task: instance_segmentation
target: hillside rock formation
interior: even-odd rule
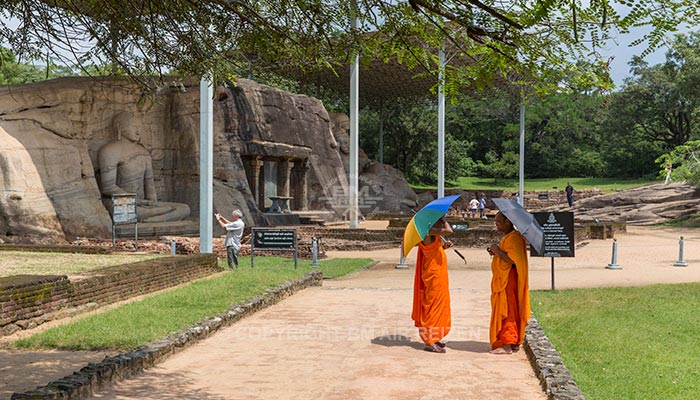
[[[661,223],[700,213],[700,190],[684,183],[672,183],[668,184],[658,183],[628,190],[587,198],[574,202],[574,210],[576,219],[582,222],[606,221],[623,221],[629,224],[638,225],[645,225]]]
[[[149,98],[128,81],[96,78],[62,78],[33,84],[0,87],[0,242],[60,243],[76,237],[110,237],[112,217],[102,201],[98,155],[105,144],[116,139],[112,124],[114,116],[127,111],[133,115],[132,124],[139,133],[138,145],[143,146],[150,156],[158,201],[186,204],[190,209],[189,223],[197,227],[199,211],[199,82],[162,88]],[[292,196],[293,210],[330,210],[340,219],[347,211],[348,182],[339,146],[334,135],[335,124],[319,100],[307,96],[288,93],[241,78],[233,85],[217,87],[214,103],[214,210],[228,215],[235,208],[242,209],[247,226],[261,225],[271,195]],[[376,197],[375,209],[395,211],[401,202],[396,196],[415,196],[405,182],[399,192],[386,189]],[[401,174],[393,174],[391,180],[404,180]],[[216,225],[215,235],[222,233]]]

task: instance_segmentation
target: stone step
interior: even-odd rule
[[[299,219],[302,225],[318,225],[322,226],[326,224],[327,222],[325,219],[317,217],[307,216],[300,216]]]
[[[116,225],[115,229],[117,238],[133,238],[136,234],[136,227],[138,230],[138,237],[143,238],[149,237],[172,236],[198,236],[200,227],[198,221],[188,220],[182,221],[163,222],[153,223],[138,223],[138,226],[131,224]]]

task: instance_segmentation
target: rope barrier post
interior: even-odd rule
[[[171,239],[171,255],[176,255],[176,243],[175,239]]]
[[[312,261],[311,266],[314,267],[319,267],[320,265],[318,262],[318,240],[315,236],[313,237],[312,238]]]
[[[400,259],[399,263],[394,267],[397,269],[408,269],[409,267],[405,262],[403,250],[403,240],[402,238],[400,249]]]
[[[617,239],[614,239],[613,241],[612,254],[612,258],[611,263],[604,267],[607,269],[618,270],[623,268],[618,264],[617,263]]]
[[[683,236],[680,236],[679,245],[679,256],[678,260],[672,265],[683,267],[687,266],[687,264],[684,260],[683,250],[684,246],[684,240]]]

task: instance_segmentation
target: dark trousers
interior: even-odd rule
[[[233,246],[228,246],[227,249],[227,260],[229,268],[238,268],[238,250]]]

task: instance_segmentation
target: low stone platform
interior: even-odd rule
[[[267,226],[292,226],[301,225],[299,216],[293,213],[263,213],[262,215],[265,222]]]
[[[186,220],[182,221],[163,222],[153,223],[138,223],[138,238],[168,236],[199,236],[199,222],[194,220]],[[116,238],[134,238],[136,226],[132,224],[116,225]]]

